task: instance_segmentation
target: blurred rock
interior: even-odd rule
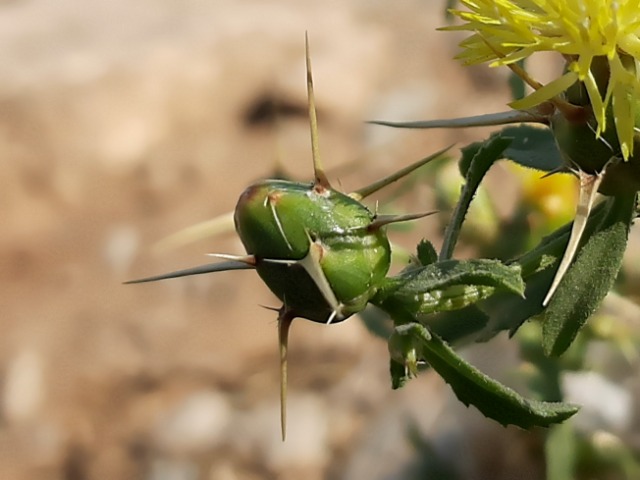
[[[564,393],[565,401],[581,405],[580,411],[575,416],[574,423],[576,427],[586,432],[591,432],[602,429],[617,432],[623,432],[631,423],[633,412],[633,399],[630,393],[621,385],[613,383],[600,374],[593,372],[584,371],[580,372],[565,372],[562,377],[562,388]]]
[[[150,470],[147,479],[150,480],[198,480],[199,478],[203,478],[200,474],[197,465],[192,462],[185,460],[172,460],[160,459],[152,462]]]
[[[107,234],[104,249],[104,257],[116,278],[123,278],[128,271],[138,252],[140,245],[140,237],[137,229],[130,225],[113,226]]]
[[[285,472],[292,469],[322,470],[329,458],[328,406],[317,396],[289,392],[287,403],[287,439],[283,443],[280,436],[280,407],[278,403],[264,402],[255,408],[247,411],[238,412],[230,437],[233,446],[247,456],[261,458],[273,472]]]
[[[232,410],[228,400],[224,395],[210,391],[200,391],[189,394],[176,405],[165,412],[156,424],[153,434],[154,442],[158,448],[167,453],[178,455],[195,454],[209,451],[226,442],[227,431],[232,418]]]
[[[2,413],[5,421],[10,424],[21,424],[36,421],[41,412],[46,396],[44,382],[45,375],[43,362],[40,353],[32,348],[25,348],[17,353],[8,364],[3,386]]]

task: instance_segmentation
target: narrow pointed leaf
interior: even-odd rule
[[[615,197],[610,206],[597,231],[589,238],[565,276],[545,312],[543,328],[543,346],[546,354],[557,356],[563,353],[572,342],[580,329],[599,306],[606,295],[611,288],[620,268],[628,238],[629,229],[635,213],[636,193]]]
[[[390,279],[383,285],[371,302],[390,313],[391,316],[413,317],[438,311],[462,308],[488,297],[498,290],[503,290],[522,295],[524,288],[519,267],[509,267],[496,260],[475,259],[462,261],[454,260],[434,263],[421,268],[409,269]]]
[[[507,330],[512,336],[525,321],[543,311],[542,302],[548,291],[561,258],[566,248],[573,223],[568,223],[546,237],[532,250],[508,264],[520,266],[522,276],[526,285],[524,297],[519,296],[506,292],[500,292],[477,305],[490,316],[490,320],[483,332],[479,334],[477,341],[487,341],[500,331]],[[598,227],[608,210],[608,202],[602,202],[593,209],[586,225],[584,236],[587,240]]]
[[[511,144],[503,151],[503,158],[510,160],[522,166],[545,172],[552,172],[561,170],[565,164],[558,149],[550,129],[537,127],[529,125],[508,126],[491,135],[490,139],[497,137],[511,138]],[[461,161],[461,165],[467,165],[477,150],[487,141],[473,143],[467,147],[467,158]],[[461,167],[462,174],[466,175],[465,167]]]
[[[468,363],[435,334],[429,332],[423,325],[412,323],[396,328],[405,330],[404,334],[409,334],[421,340],[422,346],[421,356],[452,388],[458,399],[466,405],[473,405],[482,413],[504,425],[511,424],[527,429],[537,426],[545,427],[564,421],[578,411],[578,407],[566,403],[546,402],[527,399],[516,392],[486,375]]]
[[[443,245],[439,256],[439,260],[446,260],[452,257],[464,220],[472,200],[482,180],[492,165],[503,156],[503,152],[511,143],[511,139],[495,136],[480,145],[474,144],[463,150],[463,157],[460,164],[462,172],[466,181],[460,197],[444,235]]]

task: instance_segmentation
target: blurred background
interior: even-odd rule
[[[156,242],[181,229],[231,211],[244,188],[257,179],[279,172],[303,181],[311,176],[304,68],[304,32],[309,31],[320,127],[320,150],[335,185],[348,192],[455,142],[457,148],[486,135],[487,131],[400,131],[365,125],[367,119],[403,120],[454,117],[502,110],[509,97],[505,70],[465,69],[452,60],[460,36],[434,30],[444,24],[444,2],[425,1],[195,0],[2,0],[0,10],[0,478],[9,480],[62,479],[234,480],[275,479],[543,478],[545,469],[540,434],[499,427],[458,403],[439,377],[427,373],[400,391],[390,391],[387,347],[355,319],[331,327],[295,321],[290,343],[288,440],[282,444],[279,429],[278,370],[275,313],[260,306],[280,306],[253,272],[232,272],[145,285],[123,286],[122,281],[208,262],[205,252],[244,253],[233,232],[172,249],[154,249]],[[517,350],[500,336],[488,345],[468,349],[465,355],[491,375],[516,385]],[[398,208],[424,212],[435,206],[432,184],[416,183]],[[397,241],[408,249],[425,234],[438,245],[438,221],[427,219]],[[519,187],[512,173],[499,169],[488,181],[500,186],[500,199],[516,199]],[[501,200],[497,210],[504,216],[514,209]]]

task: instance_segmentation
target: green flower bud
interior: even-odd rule
[[[598,136],[598,124],[584,83],[577,82],[566,91],[565,98],[570,104],[583,108],[576,110],[573,115],[558,111],[551,117],[551,125],[559,150],[570,167],[579,169],[589,174],[599,174],[607,166],[603,181],[599,189],[600,193],[607,195],[640,191],[640,135],[636,132],[633,137],[633,154],[624,162],[618,131],[625,122],[629,125],[633,124],[636,129],[640,127],[640,100],[629,92],[628,102],[636,105],[628,111],[635,112],[635,118],[616,114],[614,102],[609,105],[605,113],[607,128]],[[590,68],[601,98],[606,96],[611,73],[607,57],[595,57]],[[628,72],[635,74],[635,66],[626,55],[621,57]]]
[[[323,323],[341,321],[364,308],[386,276],[390,263],[390,246],[385,232],[375,221],[375,215],[355,199],[329,188],[280,180],[267,180],[249,187],[241,196],[236,207],[235,216],[236,230],[248,253],[255,257],[257,272],[275,295],[282,300],[287,310],[296,316]]]
[[[595,120],[591,119],[579,120],[571,120],[558,113],[551,119],[551,127],[561,154],[570,167],[579,169],[590,174],[599,174],[607,166],[599,192],[606,195],[623,194],[640,190],[640,134],[634,134],[634,155],[627,161],[622,160],[620,148],[615,130],[607,130],[598,138],[595,134]]]
[[[569,167],[574,169],[578,168],[583,171],[590,174],[596,174],[602,171],[607,163],[620,152],[620,148],[615,131],[607,130],[600,138],[596,137],[596,122],[588,107],[584,107],[584,116],[576,118],[567,118],[564,113],[558,111],[552,116],[550,125],[558,147],[565,161]]]

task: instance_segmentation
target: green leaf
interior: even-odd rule
[[[509,263],[519,265],[522,270],[522,275],[525,280],[535,274],[547,269],[551,268],[555,269],[565,250],[573,227],[573,222],[569,222],[543,238],[537,246]],[[600,203],[593,208],[587,222],[582,239],[587,239],[598,229],[610,206],[608,200]]]
[[[580,329],[599,306],[611,288],[621,266],[622,259],[626,248],[630,226],[635,213],[636,201],[636,193],[614,197],[609,203],[609,208],[596,232],[590,236],[567,273],[544,313],[543,336],[543,346],[546,354],[557,356],[562,354],[572,342]]]
[[[438,255],[433,244],[429,241],[423,238],[417,246],[417,258],[421,265],[426,266],[431,264],[437,261]]]
[[[461,176],[466,178],[472,162],[475,157],[481,149],[485,143],[489,141],[493,136],[492,134],[487,140],[480,142],[475,142],[470,144],[465,147],[461,148],[461,157],[458,163],[458,168]]]
[[[460,233],[461,228],[472,200],[482,180],[492,165],[503,156],[503,152],[511,144],[511,139],[504,138],[499,135],[494,135],[486,141],[480,144],[473,144],[463,149],[463,155],[459,165],[462,173],[466,180],[459,200],[444,234],[443,245],[439,257],[440,261],[451,258]]]
[[[489,321],[489,316],[482,310],[478,306],[484,302],[480,302],[457,310],[451,311],[439,312],[424,318],[421,318],[421,322],[429,327],[429,329],[449,344],[457,344],[470,342],[476,339],[477,333],[484,330]]]
[[[565,164],[557,147],[551,129],[535,127],[528,125],[505,127],[500,133],[504,137],[512,138],[512,144],[504,151],[504,157],[522,166],[546,172],[551,172],[561,169]]]
[[[456,344],[462,341],[488,341],[501,331],[508,330],[512,336],[524,322],[543,311],[542,301],[549,288],[559,261],[566,247],[572,224],[568,223],[541,240],[537,247],[507,264],[521,267],[521,275],[525,283],[524,295],[502,290],[497,291],[493,295],[470,306],[456,311],[444,311],[421,320],[449,343]],[[585,238],[589,237],[600,224],[608,210],[608,202],[603,202],[593,208],[585,229]]]
[[[393,318],[398,316],[414,318],[419,314],[425,314],[441,310],[450,310],[465,307],[491,295],[496,290],[505,290],[522,296],[524,290],[524,283],[520,275],[519,267],[510,267],[496,260],[482,259],[473,259],[469,260],[449,260],[401,272],[398,276],[387,279],[371,302],[390,313]]]
[[[511,143],[502,153],[502,158],[510,160],[522,166],[545,172],[551,172],[561,169],[565,164],[558,149],[553,135],[550,129],[524,125],[506,127],[492,135],[485,143],[496,138],[510,139]],[[463,156],[459,164],[462,175],[465,176],[471,160],[483,143],[477,141],[462,150]]]
[[[477,341],[487,341],[500,331],[508,330],[512,336],[525,321],[543,311],[542,302],[550,287],[558,264],[566,247],[571,231],[572,223],[568,223],[541,240],[535,248],[507,264],[520,266],[522,276],[526,285],[524,297],[507,292],[499,292],[477,305],[490,316],[490,320],[485,331],[478,336]],[[587,239],[597,229],[608,210],[608,202],[602,202],[593,209],[586,225],[584,238]]]
[[[578,411],[578,407],[566,403],[546,402],[526,399],[513,390],[492,379],[469,364],[436,335],[428,331],[422,324],[410,323],[396,327],[397,334],[411,336],[422,343],[421,356],[452,388],[458,399],[466,405],[473,405],[486,416],[495,420],[504,425],[512,424],[526,429],[536,426],[546,427],[564,421]]]

